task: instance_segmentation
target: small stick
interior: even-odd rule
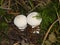
[[[44,37],[42,45],[44,45],[44,43],[50,31],[56,22],[60,20],[58,19],[52,23],[47,32],[45,36]]]
[[[0,7],[1,9],[10,10],[12,9],[10,8]]]
[[[1,7],[3,4],[3,0],[1,0]]]
[[[9,0],[8,8],[10,8],[11,0]]]
[[[41,1],[41,2],[28,12],[27,14],[31,12],[37,8],[39,6],[43,6],[42,3],[45,5],[47,5],[45,3]]]

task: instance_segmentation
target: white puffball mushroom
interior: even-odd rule
[[[14,20],[14,24],[20,29],[22,30],[20,31],[24,31],[24,30],[27,26],[27,20],[26,16],[22,15],[17,15]]]
[[[32,28],[36,27],[36,26],[40,25],[40,24],[42,20],[42,18],[37,19],[36,16],[40,15],[39,14],[38,12],[34,12],[30,13],[27,17],[27,20],[28,24],[32,26]]]

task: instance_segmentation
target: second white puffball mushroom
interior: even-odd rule
[[[20,29],[22,30],[20,31],[24,31],[24,30],[27,26],[27,20],[26,16],[22,15],[17,15],[14,20],[14,24]]]
[[[40,15],[39,14],[38,12],[34,12],[30,13],[27,17],[27,20],[28,24],[32,26],[32,28],[36,27],[36,26],[40,25],[40,24],[42,20],[42,18],[37,19],[36,16]]]

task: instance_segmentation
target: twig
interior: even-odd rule
[[[10,14],[17,15],[21,13],[18,12],[10,12],[12,13],[7,13]]]
[[[11,0],[9,0],[8,8],[10,8],[11,2]]]
[[[5,36],[8,40],[9,39],[8,35],[2,31],[0,33],[4,35],[4,38]]]
[[[1,0],[1,7],[3,3],[3,0]]]
[[[44,3],[46,5],[45,3],[41,1],[41,2],[28,12],[27,14],[31,12],[37,8],[39,6],[43,6],[42,3]]]
[[[45,36],[44,37],[42,45],[44,45],[44,43],[50,31],[56,22],[60,20],[58,19],[52,23],[47,32]]]
[[[9,22],[5,16],[4,18],[6,22],[6,23],[10,23]]]
[[[30,10],[27,14],[31,12],[37,8],[38,6],[43,5],[39,3],[37,6]]]
[[[30,10],[31,9],[27,7],[16,0],[15,0],[17,4],[18,4],[23,7],[26,11]]]
[[[34,6],[32,2],[34,1],[30,0],[29,1],[29,2],[32,8],[34,8]]]
[[[0,8],[3,9],[7,10],[11,10],[11,8],[6,8],[1,6]]]
[[[19,10],[19,8],[18,8],[18,4],[15,2],[16,6],[17,6],[17,10]],[[16,1],[16,0],[15,0]]]
[[[58,12],[56,12],[57,14],[57,16],[59,20],[59,25],[60,23],[60,18]]]
[[[6,0],[5,1],[3,0],[1,2],[1,6],[0,7],[1,9],[10,10],[11,9],[10,6],[10,0],[9,1],[9,5],[7,8],[7,4],[8,2],[5,2]],[[4,4],[3,2],[4,1]]]
[[[54,6],[57,16],[59,20],[59,25],[60,23],[60,19],[57,9],[59,9]]]
[[[25,1],[24,0],[20,0],[22,5],[27,9],[28,9],[28,12],[31,8],[31,7],[27,5]]]

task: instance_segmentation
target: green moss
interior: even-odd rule
[[[0,8],[0,16],[3,15],[7,14],[6,13],[6,11],[5,10]]]

